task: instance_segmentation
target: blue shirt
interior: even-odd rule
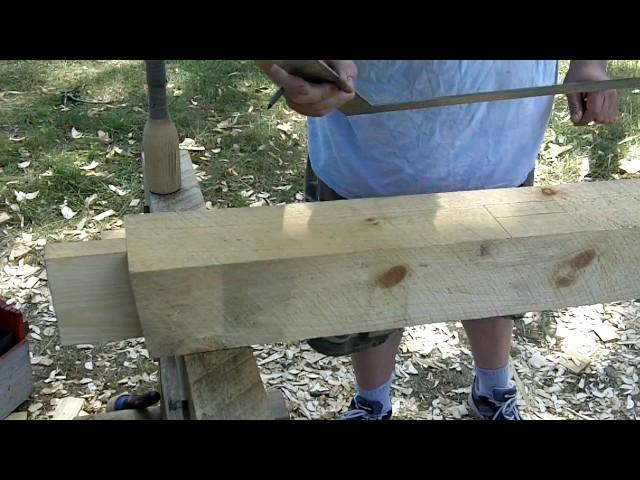
[[[550,118],[553,104],[553,97],[530,98],[348,117],[337,110],[324,117],[308,119],[309,154],[312,167],[319,178],[344,198],[358,198],[521,186],[533,168]],[[359,71],[355,86],[365,98],[373,104],[412,101],[451,95],[556,84],[558,61],[435,61],[356,61]]]

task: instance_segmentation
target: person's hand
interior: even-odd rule
[[[321,117],[337,109],[355,97],[354,83],[357,77],[357,65],[351,60],[324,60],[340,76],[340,80],[337,84],[329,83],[316,84],[308,82],[297,76],[290,74],[277,65],[258,61],[256,63],[273,82],[284,89],[284,95],[290,108],[303,115],[313,117]]]
[[[604,124],[610,124],[616,121],[619,111],[617,90],[608,90],[596,92],[568,94],[567,97],[571,120],[574,125],[581,126],[594,122]],[[607,61],[593,60],[571,61],[569,70],[563,83],[609,80],[606,70]]]

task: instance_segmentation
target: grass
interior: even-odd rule
[[[0,62],[0,174],[0,208],[13,215],[12,222],[17,223],[21,214],[28,229],[52,229],[75,224],[82,215],[91,215],[113,208],[118,214],[131,213],[141,207],[128,207],[132,198],[143,198],[140,159],[142,133],[146,119],[146,98],[143,63],[130,61],[52,62]],[[201,186],[206,199],[221,207],[245,206],[259,199],[254,196],[264,191],[269,203],[292,202],[302,186],[305,151],[304,120],[280,106],[265,114],[264,107],[273,87],[249,61],[168,61],[170,111],[183,139],[188,136],[206,148],[205,152],[192,152],[192,158],[204,180]],[[109,104],[63,103],[61,91],[74,91],[79,98],[112,102]],[[19,203],[20,215],[14,214],[9,205],[17,203],[14,191],[27,193],[39,191],[37,198]],[[65,221],[59,209],[65,201],[70,208],[81,214]],[[97,201],[87,209],[84,201],[93,194],[99,195]],[[80,169],[96,160],[100,165],[90,172]],[[128,193],[122,196],[109,189],[110,184]],[[110,139],[108,143],[98,138],[98,131],[105,132]],[[82,133],[82,138],[72,139],[72,129]],[[121,153],[107,155],[116,146]],[[255,195],[240,195],[252,189]]]
[[[146,98],[143,63],[139,61],[2,61],[0,68],[0,209],[12,215],[9,225],[23,224],[26,229],[53,231],[75,225],[80,220],[109,209],[115,210],[117,215],[139,211],[142,206],[128,207],[133,198],[143,198],[140,157],[142,132],[146,118]],[[292,202],[302,189],[306,144],[304,119],[279,104],[270,112],[264,108],[274,88],[250,61],[168,61],[170,111],[182,138],[190,137],[205,148],[205,152],[192,152],[206,200],[219,207],[242,207],[263,199],[268,203]],[[586,175],[586,180],[602,180],[629,176],[618,170],[621,159],[639,157],[640,96],[624,90],[621,94],[621,119],[610,127],[596,126],[577,128],[570,123],[565,98],[558,96],[537,169],[537,182],[550,184],[580,181]],[[639,76],[639,61],[613,61],[610,71],[614,77]],[[112,102],[108,104],[62,103],[61,91],[72,91],[81,98]],[[32,193],[38,191],[38,197],[18,204],[19,212],[15,212],[16,192]],[[59,207],[65,203],[78,215],[69,220],[63,218]],[[96,160],[99,164],[92,172],[80,169]],[[88,207],[84,201],[94,193],[98,198]],[[74,139],[71,134],[73,128],[82,133],[82,138]],[[122,196],[110,189],[110,184],[127,193]],[[110,141],[99,138],[98,131],[106,132]],[[566,71],[567,63],[562,62],[561,71]]]
[[[586,180],[609,180],[629,176],[619,170],[620,160],[638,155],[639,149],[640,118],[637,114],[640,110],[640,96],[627,90],[620,92],[620,107],[621,115],[618,122],[609,126],[594,125],[583,127],[575,127],[570,121],[565,97],[556,96],[552,118],[539,159],[537,170],[537,182],[544,184],[568,183],[580,181],[586,173]],[[610,76],[617,78],[640,76],[640,61],[611,61],[610,66]],[[569,63],[561,62],[561,77],[566,71]],[[559,147],[571,147],[563,153],[555,154]]]

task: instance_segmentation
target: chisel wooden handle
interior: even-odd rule
[[[144,171],[144,178],[150,192],[157,194],[169,194],[181,189],[181,178],[179,144],[178,133],[168,111],[166,92],[166,73],[164,60],[146,60],[145,64],[149,103],[149,115],[143,133]]]

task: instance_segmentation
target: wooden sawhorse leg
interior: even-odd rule
[[[279,419],[290,418],[281,392],[277,391],[269,395],[265,392],[253,351],[250,347],[244,347],[219,351],[163,358],[159,360],[162,395],[163,418],[176,420],[183,419],[203,420],[210,419]],[[153,195],[145,186],[145,196],[150,213],[156,212],[200,210],[205,208],[204,200],[197,181],[188,152],[182,151],[180,156],[181,166],[181,190],[171,195]]]

